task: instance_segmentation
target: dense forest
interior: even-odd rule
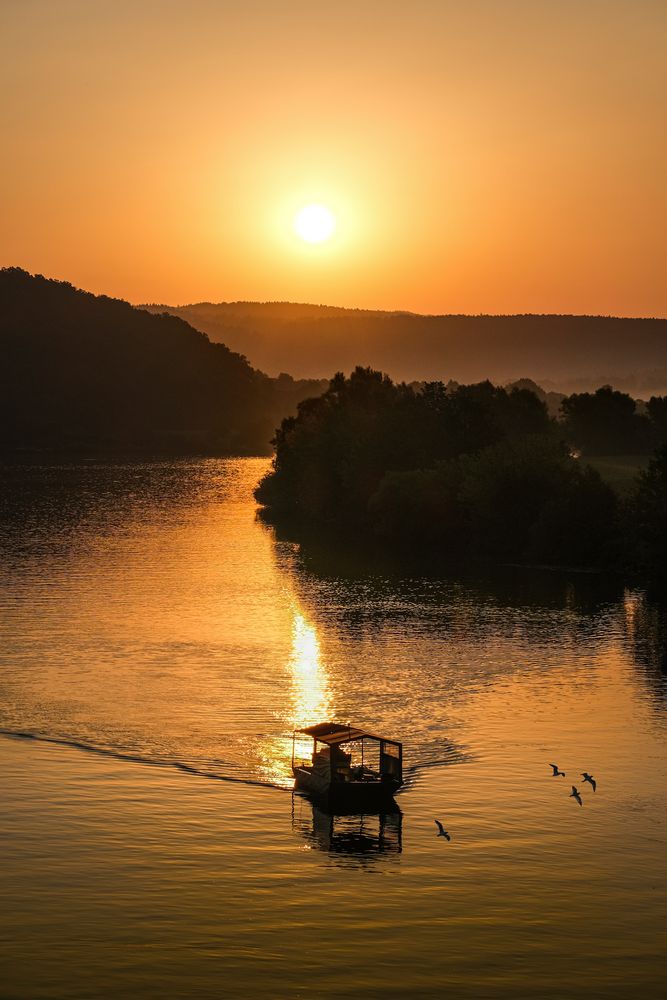
[[[0,270],[0,447],[4,453],[48,450],[92,454],[108,451],[227,454],[268,454],[273,430],[283,417],[294,411],[298,401],[323,390],[327,384],[314,381],[296,382],[286,375],[274,380],[251,367],[247,360],[171,315],[153,315],[121,301],[80,291],[67,283],[47,279],[16,268]]]
[[[221,302],[176,306],[154,305],[144,307],[157,312],[168,311],[248,357],[251,363],[272,375],[286,370],[296,377],[321,377],[337,370],[351,370],[356,364],[386,371],[394,380],[410,382],[452,379],[462,382],[475,382],[486,378],[501,384],[527,375],[545,387],[565,392],[586,391],[606,383],[640,397],[667,392],[667,320],[563,315],[475,316],[460,315],[426,316],[402,312],[383,312],[286,303]]]
[[[563,400],[559,421],[549,416],[545,402],[527,388],[503,389],[486,382],[470,385],[425,384],[419,387],[396,384],[376,370],[357,368],[349,378],[337,374],[324,395],[300,403],[297,416],[284,419],[276,435],[273,469],[257,488],[256,497],[275,517],[286,516],[298,522],[338,528],[353,537],[372,534],[398,549],[439,553],[449,558],[475,558],[591,567],[632,566],[661,576],[667,564],[667,399],[654,397],[642,413],[631,398],[606,386],[593,393],[575,394]],[[586,459],[601,449],[606,453],[657,451],[626,497],[618,496]]]

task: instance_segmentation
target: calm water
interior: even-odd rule
[[[665,616],[643,593],[592,578],[502,571],[486,578],[449,579],[372,564],[310,545],[301,551],[258,520],[251,490],[268,463],[264,459],[163,464],[4,469],[0,519],[0,715],[3,799],[0,828],[4,904],[0,910],[0,997],[428,997],[513,998],[662,996],[665,968],[667,785]],[[332,818],[288,791],[292,728],[330,717],[356,722],[404,740],[408,776],[397,814]],[[434,836],[436,815],[452,833],[450,844]],[[583,790],[584,807],[567,797],[572,780]],[[597,794],[579,780],[585,769],[599,779]],[[549,761],[560,763],[568,778],[550,778]]]

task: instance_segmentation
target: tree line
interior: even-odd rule
[[[488,382],[450,387],[436,381],[416,387],[393,383],[386,375],[368,368],[356,368],[348,378],[337,373],[323,395],[299,403],[297,415],[283,420],[275,436],[273,468],[257,487],[257,500],[276,514],[320,525],[336,525],[354,533],[371,533],[398,548],[438,552],[449,558],[473,558],[593,567],[635,567],[659,576],[667,554],[667,427],[665,398],[653,398],[642,413],[631,398],[608,387],[564,398],[559,420],[549,417],[545,403],[527,388],[504,389]],[[607,454],[640,453],[650,448],[658,449],[646,472],[640,475],[630,496],[620,498],[585,459],[601,449]]]

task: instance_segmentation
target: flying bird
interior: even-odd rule
[[[437,826],[439,831],[437,835],[439,837],[441,836],[446,838],[449,842],[451,840],[451,836],[444,828],[441,822],[436,819],[434,821]]]
[[[572,786],[572,791],[569,797],[574,797],[581,807],[583,805],[582,800],[580,794],[577,789],[576,786]]]
[[[584,782],[588,782],[592,787],[594,792],[596,791],[596,780],[590,775],[586,772],[583,772],[582,775]]]
[[[565,772],[560,771],[557,764],[549,764],[553,771],[553,775],[551,776],[565,776]]]

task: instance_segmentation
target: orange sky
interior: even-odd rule
[[[20,266],[129,300],[180,303],[202,300],[276,299],[431,312],[579,312],[667,316],[667,2],[658,0],[235,0],[5,0],[0,4],[0,112],[4,150],[0,163],[0,264]],[[329,205],[339,219],[335,238],[312,247],[296,239],[290,219],[305,202]]]

